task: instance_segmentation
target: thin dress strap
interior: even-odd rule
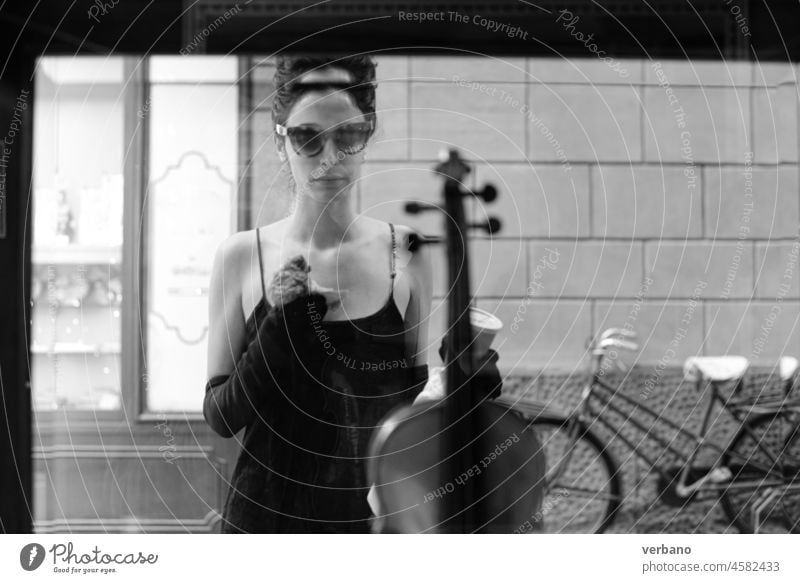
[[[256,232],[258,255],[259,267],[260,279],[262,290],[262,298],[266,303],[266,291],[264,281],[263,265],[262,258],[262,254],[260,236],[260,229],[256,227]]]
[[[391,252],[391,277],[393,281],[397,273],[396,272],[395,264],[396,260],[396,242],[395,229],[393,224],[389,223],[391,234],[391,241],[392,245]]]

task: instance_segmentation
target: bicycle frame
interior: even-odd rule
[[[746,414],[740,417],[743,407],[731,403],[720,394],[717,384],[706,382],[712,391],[699,432],[688,430],[634,397],[620,392],[603,381],[595,370],[590,382],[584,390],[579,403],[568,417],[568,429],[571,441],[576,439],[580,424],[590,427],[590,423],[597,422],[608,429],[638,457],[646,462],[652,471],[657,471],[667,482],[673,479],[658,462],[641,449],[642,439],[638,444],[620,433],[620,428],[603,416],[603,411],[610,410],[626,419],[628,423],[644,434],[644,438],[661,446],[663,452],[668,451],[677,457],[682,467],[677,488],[688,488],[693,492],[725,489],[731,486],[729,481],[717,484],[708,482],[709,475],[720,466],[725,449],[709,441],[707,437],[711,415],[717,402],[738,422],[740,427],[755,437],[748,422],[757,413],[772,413],[784,410],[780,405],[765,407],[751,406]],[[633,406],[635,411],[644,412],[653,419],[653,428],[658,423],[662,423],[690,440],[691,454],[679,449],[613,402],[614,396]],[[705,475],[693,486],[688,486],[687,481],[698,454],[704,446],[718,453],[714,463]],[[736,452],[729,452],[729,455],[738,457],[741,462],[763,471],[765,475],[774,476],[776,486],[783,484],[781,473],[776,473],[777,455],[757,439],[756,444],[768,458],[771,465],[762,467]],[[605,409],[597,411],[593,406],[593,400],[599,401]],[[770,486],[772,482],[758,481],[763,486]],[[747,488],[748,483],[741,482],[735,485]],[[554,468],[556,476],[559,468]]]

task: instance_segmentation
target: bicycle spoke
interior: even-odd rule
[[[566,420],[537,420],[532,427],[544,449],[547,467],[547,479],[549,485],[542,509],[543,531],[553,533],[591,533],[601,531],[607,527],[619,506],[621,498],[619,482],[612,464],[604,457],[601,447],[581,432],[570,435]]]

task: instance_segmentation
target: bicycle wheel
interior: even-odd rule
[[[743,427],[732,441],[723,457],[723,462],[733,473],[732,483],[722,492],[721,503],[729,519],[743,533],[755,532],[754,508],[761,505],[759,532],[772,533],[800,532],[800,444],[799,415],[795,413],[786,412],[761,415]],[[775,462],[759,447],[759,443],[773,455]]]
[[[621,485],[615,463],[600,440],[583,426],[577,428],[576,439],[571,438],[567,418],[539,416],[528,427],[535,432],[545,452],[547,482],[542,506],[539,529],[546,533],[602,533],[612,523],[621,503]]]

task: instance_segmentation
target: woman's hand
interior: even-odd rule
[[[463,372],[471,378],[473,388],[477,390],[482,396],[486,396],[490,399],[495,399],[501,395],[503,380],[497,365],[499,354],[491,348],[482,353],[473,352],[471,366],[467,361],[465,352],[459,355],[455,360]],[[452,352],[451,343],[452,339],[449,334],[443,338],[439,351],[442,362],[447,363]]]
[[[287,261],[273,276],[267,290],[267,299],[271,306],[281,308],[299,297],[316,293],[322,295],[325,299],[329,310],[334,310],[340,305],[341,301],[347,290],[337,290],[322,286],[310,278],[309,273],[311,269],[303,255],[298,254]]]
[[[267,299],[271,306],[280,308],[297,298],[309,294],[309,275],[310,267],[302,255],[296,255],[290,259],[279,269],[275,273],[266,291]]]

